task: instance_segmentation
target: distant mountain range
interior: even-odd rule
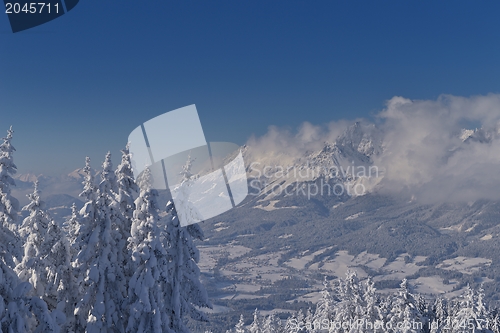
[[[362,276],[373,275],[379,289],[395,287],[404,276],[415,284],[421,284],[422,293],[443,293],[454,295],[468,283],[472,285],[483,284],[489,299],[499,300],[500,285],[493,282],[500,281],[500,261],[496,255],[500,249],[500,202],[484,199],[467,202],[440,202],[430,203],[417,201],[411,189],[394,192],[384,191],[384,170],[379,170],[377,177],[364,177],[359,173],[360,167],[370,168],[386,152],[383,134],[375,125],[358,122],[348,128],[333,142],[325,142],[319,150],[305,152],[291,161],[290,157],[283,155],[280,163],[280,154],[274,154],[272,163],[260,163],[251,147],[243,147],[247,162],[251,195],[235,209],[203,223],[209,247],[223,244],[249,249],[242,255],[227,259],[222,250],[214,266],[220,271],[227,271],[225,282],[238,284],[240,277],[229,278],[238,262],[268,256],[277,258],[276,266],[281,268],[283,277],[291,274],[304,280],[315,279],[320,283],[323,275],[342,276],[347,268],[355,270]],[[476,129],[456,133],[457,150],[470,143],[490,144],[499,132]],[[332,188],[352,187],[363,184],[366,192],[339,195],[326,192],[327,184]],[[325,191],[308,195],[308,191],[323,187]],[[251,283],[262,283],[257,280]]]
[[[16,184],[12,189],[13,194],[20,202],[22,206],[28,203],[27,195],[33,191],[34,182],[38,180],[40,189],[42,192],[42,200],[44,200],[49,208],[53,209],[58,208],[65,208],[58,214],[58,218],[63,218],[65,213],[69,214],[72,203],[75,202],[78,206],[83,205],[78,196],[83,187],[82,182],[84,179],[83,169],[78,169],[70,173],[59,176],[48,176],[41,174],[25,173],[27,174],[16,174],[14,177]]]

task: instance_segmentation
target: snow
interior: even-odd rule
[[[492,260],[484,258],[471,258],[461,256],[454,258],[445,260],[440,264],[435,267],[440,268],[447,270],[455,270],[465,274],[471,274],[479,270],[483,266],[489,266],[492,262]]]
[[[464,223],[459,223],[459,224],[448,226],[450,227],[444,227],[440,228],[440,230],[445,231],[450,231],[461,232],[463,227]]]
[[[315,256],[319,255],[331,248],[329,247],[330,248],[325,248],[317,251],[309,255],[304,256],[300,258],[293,258],[286,262],[285,261],[285,265],[292,267],[299,270],[304,269],[307,264],[313,260]]]
[[[470,232],[474,230],[474,228],[479,224],[475,223],[473,226],[465,230],[465,232]]]
[[[259,209],[266,211],[272,211],[280,209],[294,209],[298,208],[297,206],[279,207],[275,207],[276,203],[280,202],[278,201],[280,200],[271,200],[267,206],[257,205],[253,207]],[[258,200],[261,201],[265,201],[263,200]]]
[[[443,284],[444,279],[436,275],[436,276],[420,277],[414,280],[410,280],[411,285],[413,285],[415,289],[418,293],[425,294],[440,294],[447,293],[451,292],[456,285],[458,281],[452,279],[449,284]]]
[[[461,129],[461,132],[459,138],[463,141],[464,141],[470,137],[475,133],[475,131],[470,129]]]
[[[362,215],[363,215],[364,212],[359,212],[357,213],[356,213],[345,218],[345,220],[352,220],[357,218]]]

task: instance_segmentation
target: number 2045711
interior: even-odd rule
[[[31,13],[31,14],[54,13],[59,13],[59,4],[57,3],[53,4],[49,3],[38,2],[38,3],[32,2],[34,3],[26,3],[22,4],[18,3],[6,3],[6,9],[5,13],[8,14]]]

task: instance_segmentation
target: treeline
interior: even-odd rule
[[[175,207],[170,201],[165,208],[158,207],[156,190],[152,189],[149,169],[145,170],[136,182],[133,176],[128,148],[123,150],[120,165],[114,170],[111,161],[111,153],[106,154],[99,181],[94,180],[89,158],[86,159],[82,196],[86,203],[80,211],[73,205],[71,216],[62,226],[55,222],[46,211],[37,182],[29,197],[30,203],[22,208],[30,213],[23,221],[19,221],[19,203],[11,194],[16,168],[13,160],[14,148],[12,144],[13,132],[11,127],[0,146],[0,328],[2,332],[90,332],[148,332],[189,333],[183,317],[188,316],[196,320],[207,320],[199,308],[210,306],[206,292],[199,280],[199,253],[193,243],[194,239],[203,239],[203,234],[198,225],[180,227]],[[183,184],[189,184],[189,177],[185,177]]]
[[[348,272],[345,279],[341,279],[335,283],[334,288],[330,287],[330,283],[325,279],[322,296],[314,311],[309,308],[306,313],[300,311],[286,320],[281,320],[273,314],[263,317],[256,308],[251,322],[246,323],[242,315],[235,328],[225,333],[318,333],[323,332],[348,333],[370,333],[379,332],[402,333],[431,333],[500,332],[500,310],[496,308],[488,308],[485,304],[483,289],[474,290],[468,286],[460,297],[450,300],[443,298],[429,299],[412,292],[407,280],[403,280],[397,292],[387,295],[377,293],[373,282],[370,278],[364,281],[359,280],[354,272]]]

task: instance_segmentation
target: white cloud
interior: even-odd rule
[[[250,148],[247,157],[248,160],[257,160],[266,165],[285,165],[292,164],[294,160],[301,157],[308,151],[312,151],[320,149],[325,142],[333,142],[345,129],[351,122],[342,120],[341,121],[333,122],[320,126],[305,122],[295,131],[288,128],[280,128],[276,126],[270,126],[267,133],[260,137],[252,136],[247,143]]]
[[[391,192],[404,190],[424,201],[472,201],[482,198],[499,200],[500,194],[500,95],[490,94],[485,96],[463,97],[443,95],[436,100],[411,100],[400,97],[394,97],[388,101],[386,107],[376,116],[382,121],[380,126],[384,136],[383,145],[383,153],[373,158],[376,166],[385,171],[382,190]],[[338,121],[322,126],[313,125],[306,122],[296,131],[271,126],[266,135],[258,138],[252,137],[247,144],[252,148],[249,158],[269,165],[273,163],[289,164],[308,151],[320,149],[325,141],[333,142],[353,121]],[[489,140],[476,140],[470,139],[465,142],[460,138],[463,128],[471,125],[481,127]],[[479,138],[481,133],[474,135]]]
[[[399,97],[395,97],[388,101],[387,106],[378,116],[383,119],[384,145],[384,153],[375,158],[374,163],[386,170],[384,182],[386,189],[393,190],[408,189],[420,199],[426,201],[469,201],[481,198],[500,199],[500,175],[497,170],[500,166],[500,138],[497,134],[500,120],[500,94],[467,98],[445,95],[441,96],[435,101],[412,101]],[[460,137],[461,130],[465,122],[480,124],[483,129],[495,134],[491,137],[491,142],[482,142],[471,140],[463,143]]]

